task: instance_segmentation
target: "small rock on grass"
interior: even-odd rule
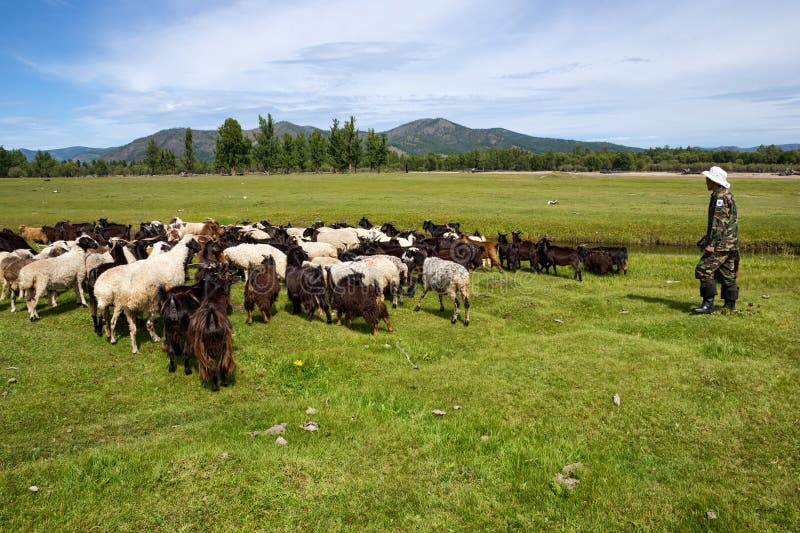
[[[255,438],[260,435],[271,435],[284,433],[287,425],[287,423],[283,422],[285,423],[278,424],[269,428],[269,429],[262,431],[255,431],[247,432],[248,435]]]
[[[17,379],[13,377],[11,378],[9,378],[7,382],[10,384],[16,383],[17,381]]]
[[[34,492],[32,493],[36,493],[39,491],[39,487],[35,485],[33,485],[29,487],[29,491]]]
[[[621,402],[621,400],[619,394],[615,394],[613,397],[613,403],[618,406],[620,406]]]
[[[459,405],[454,405],[453,408],[455,410],[460,410],[463,408]]]
[[[443,416],[447,413],[445,411],[438,409],[436,409],[432,411],[432,415],[433,414],[437,416]]]
[[[555,476],[553,480],[555,483],[571,491],[575,489],[579,483],[578,479],[571,477],[565,477],[562,473],[558,472]]]
[[[770,297],[770,296],[766,294],[762,294],[761,297],[763,299],[769,299]]]
[[[306,410],[305,413],[309,415],[313,415],[317,413],[317,410],[314,408],[309,406]]]
[[[285,446],[288,444],[286,440],[281,436],[278,436],[275,442],[276,442],[276,444],[281,446]]]
[[[489,436],[487,435],[483,435],[482,434],[481,439],[483,442],[487,442],[489,440]]]
[[[708,520],[716,520],[717,518],[716,512],[714,511],[707,511],[706,515]]]
[[[299,426],[302,430],[313,432],[318,430],[319,428],[319,424],[314,421],[307,421]]]

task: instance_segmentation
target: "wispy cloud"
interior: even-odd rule
[[[229,2],[170,0],[163,10],[130,10],[136,18],[119,25],[83,26],[80,39],[93,45],[88,52],[45,55],[37,48],[17,47],[17,62],[39,78],[71,85],[85,93],[84,101],[63,113],[64,128],[76,137],[71,144],[118,144],[130,140],[124,136],[175,126],[215,127],[230,115],[247,127],[255,126],[258,114],[272,113],[275,118],[325,128],[333,117],[357,116],[361,127],[389,128],[414,118],[442,116],[471,127],[502,127],[534,135],[585,139],[626,137],[645,146],[654,139],[675,145],[702,142],[701,135],[724,144],[738,132],[766,123],[778,136],[787,134],[780,120],[764,118],[797,108],[800,97],[800,52],[785,35],[792,35],[800,6],[775,0],[731,7],[721,0],[699,3],[682,0],[607,4],[511,0],[490,5],[476,0],[409,0],[400,4],[367,0],[302,0],[290,3],[241,0]],[[710,39],[700,32],[684,32],[687,17],[704,27],[721,29]],[[753,86],[753,79],[780,80],[780,85]],[[20,99],[5,94],[0,88],[0,102]],[[70,7],[67,0],[40,0]],[[39,134],[31,127],[30,139]]]
[[[748,102],[771,102],[784,103],[796,101],[800,98],[800,85],[795,86],[773,87],[765,87],[757,89],[744,91],[720,93],[706,96],[703,98],[722,100],[732,100]]]
[[[504,79],[522,79],[520,80],[539,78],[555,74],[562,74],[569,73],[579,68],[584,68],[584,66],[579,63],[575,62],[569,64],[552,67],[543,70],[539,70],[520,73],[507,74],[500,77]]]

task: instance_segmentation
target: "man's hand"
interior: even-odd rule
[[[712,253],[714,252],[714,248],[713,246],[707,245],[706,247],[705,245],[704,251],[708,253]]]

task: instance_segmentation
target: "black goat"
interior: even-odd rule
[[[321,307],[326,315],[326,320],[328,324],[332,323],[323,272],[320,267],[302,267],[303,261],[307,260],[308,256],[300,246],[292,246],[287,252],[287,264],[285,276],[285,282],[288,296],[292,303],[292,315],[301,312],[301,304],[308,310],[307,320],[311,321],[317,308]]]
[[[0,234],[0,251],[12,252],[17,249],[24,249],[34,251],[30,246],[25,239],[8,228],[4,228]]]
[[[279,279],[276,270],[274,257],[265,255],[261,264],[250,271],[244,290],[244,307],[247,313],[247,325],[253,325],[252,313],[257,303],[264,323],[268,323],[272,315],[272,306],[277,298],[280,291]]]
[[[556,267],[570,265],[574,271],[574,275],[573,279],[577,279],[582,282],[582,276],[580,266],[580,258],[577,250],[570,248],[553,246],[547,238],[543,237],[537,244],[537,249],[541,262],[544,258],[544,267],[546,272],[549,273],[549,267],[553,266],[554,275],[557,275]]]

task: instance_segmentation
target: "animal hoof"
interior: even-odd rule
[[[469,327],[470,322],[468,319],[467,322],[466,320],[464,324],[466,328],[468,325]]]
[[[174,373],[176,370],[177,369],[173,366],[171,364],[168,368],[168,370],[170,373]]]
[[[397,304],[393,303],[392,306],[393,309],[396,309],[397,308]]]
[[[117,341],[116,339],[110,339],[109,341],[112,345],[116,345]]]
[[[189,375],[192,374],[192,370],[190,368],[186,368],[184,372],[185,372],[185,375]]]
[[[451,324],[455,324],[457,321],[457,319],[456,318],[452,318],[451,320]]]
[[[416,306],[414,309],[415,312],[418,312],[420,310],[420,306]]]

